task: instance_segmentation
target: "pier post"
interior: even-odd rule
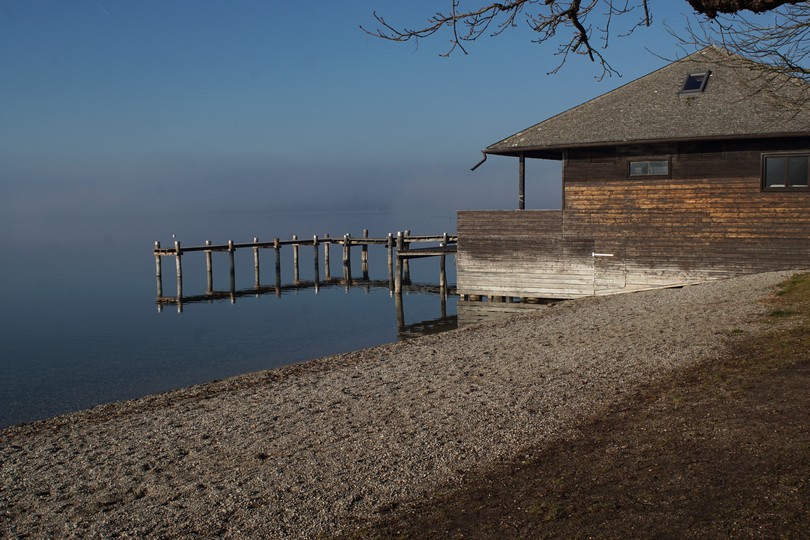
[[[447,316],[447,298],[448,298],[446,293],[442,293],[444,294],[440,294],[440,306],[441,318],[446,320]]]
[[[405,283],[410,283],[410,277],[409,258],[405,258],[403,261],[403,271],[404,275],[403,278]],[[403,250],[409,249],[409,244],[407,241],[407,237],[410,236],[411,231],[409,230],[404,231],[404,235]]]
[[[320,275],[319,262],[318,247],[319,241],[317,235],[313,235],[313,246],[314,266],[313,280],[314,282],[315,292],[317,295],[319,291]]]
[[[329,281],[331,279],[330,260],[330,248],[331,240],[329,234],[325,234],[324,239],[324,249],[323,247],[324,254],[324,266],[325,280]]]
[[[279,238],[274,238],[275,267],[275,280],[276,296],[279,297],[281,296],[281,272],[280,249],[280,242]]]
[[[439,264],[440,262],[440,293],[444,299],[447,295],[447,287],[446,264],[446,256],[441,254]],[[441,244],[442,247],[446,247],[449,242],[449,236],[447,232],[443,233],[443,238]]]
[[[205,250],[206,270],[206,291],[209,295],[213,293],[213,279],[212,258],[212,254],[211,250]],[[211,246],[211,241],[206,239],[205,244],[207,246]]]
[[[388,267],[388,271],[389,289],[392,293],[394,290],[394,279],[393,271],[394,273],[393,260],[393,250],[394,246],[393,235],[389,232],[387,236],[387,241]]]
[[[233,304],[235,301],[234,292],[235,294],[235,275],[234,248],[234,244],[232,240],[228,240],[228,246],[229,262],[230,270],[229,274],[230,278],[229,288],[231,295],[231,300]]]
[[[254,284],[256,289],[260,289],[260,263],[258,241],[258,237],[254,237],[253,240],[254,245],[253,249],[254,255]]]
[[[292,235],[293,245],[293,257],[294,275],[293,279],[295,285],[298,285],[300,276],[299,269],[299,245],[297,242],[298,238],[297,235]]]
[[[397,231],[397,251],[396,258],[395,281],[395,294],[400,294],[402,289],[403,259],[402,254],[404,243],[404,235],[402,231]]]
[[[439,267],[440,272],[439,281],[440,289],[440,293],[444,298],[447,294],[447,287],[446,264],[445,255],[440,255]]]
[[[351,237],[349,233],[345,233],[343,241],[343,264],[344,280],[346,280],[346,285],[349,286],[351,285],[351,255],[350,251],[351,247]]]
[[[183,291],[182,264],[182,254],[180,242],[181,241],[175,240],[175,248],[176,270],[176,277],[177,299],[179,305],[182,301]]]
[[[398,334],[402,333],[405,327],[404,307],[403,302],[403,296],[401,292],[394,294],[395,300],[396,315],[397,325],[397,330]]]
[[[156,273],[156,278],[157,298],[159,299],[163,296],[162,275],[162,257],[159,252],[160,248],[160,242],[155,240],[155,245]]]
[[[368,244],[364,243],[361,248],[361,267],[364,280],[368,280],[369,275],[368,264]],[[369,234],[368,229],[363,229],[363,238],[367,241]]]

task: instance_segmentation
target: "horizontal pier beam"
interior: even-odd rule
[[[302,246],[314,246],[316,241],[312,239],[292,239],[290,240],[279,240],[278,245],[274,241],[264,242],[239,243],[193,246],[180,248],[181,253],[198,252],[227,252],[232,250],[248,248],[257,249],[270,249],[279,246],[295,245]],[[405,240],[408,244],[415,243],[442,242],[446,240],[451,244],[457,242],[457,235],[442,236],[435,235],[433,236],[405,236]],[[350,246],[377,245],[387,245],[388,237],[379,238],[349,237],[348,242]],[[175,256],[178,251],[174,248],[165,248],[155,247],[154,252],[155,256]],[[347,242],[342,237],[336,238],[325,237],[317,239],[317,243],[327,243],[343,245]]]
[[[441,247],[409,249],[403,250],[397,254],[398,257],[404,259],[424,257],[454,255],[457,251],[456,246],[439,246]]]

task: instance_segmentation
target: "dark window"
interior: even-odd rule
[[[629,161],[629,176],[633,177],[644,176],[669,176],[669,161],[665,160],[657,160],[653,161]]]
[[[710,71],[706,71],[704,72],[699,72],[687,74],[681,89],[680,93],[685,94],[689,94],[700,93],[704,91],[710,75]]]
[[[807,190],[810,186],[810,155],[805,154],[803,155],[780,155],[764,156],[763,161],[763,188],[769,190],[791,190],[802,189]]]

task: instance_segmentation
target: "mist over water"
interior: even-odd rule
[[[324,212],[184,214],[179,217],[132,217],[123,212],[121,217],[42,216],[0,220],[0,241],[6,246],[0,276],[6,290],[0,317],[0,428],[106,403],[394,341],[398,338],[395,304],[387,289],[322,287],[317,295],[312,289],[282,294],[240,297],[233,305],[228,301],[185,305],[181,314],[171,305],[159,312],[156,305],[155,260],[151,251],[156,240],[171,247],[173,234],[186,246],[258,239],[324,236],[360,235],[365,227],[373,238],[409,228],[413,234],[455,233],[454,213]],[[407,324],[440,317],[440,298],[424,294],[404,295],[405,319]],[[184,295],[205,293],[205,264],[202,252],[184,255]],[[254,277],[251,249],[236,252],[236,289],[252,287]],[[438,260],[431,258],[411,262],[412,281],[438,283]],[[370,278],[387,280],[387,263],[384,247],[370,247]],[[214,252],[214,288],[228,289],[227,255]],[[164,295],[174,296],[174,257],[164,258]],[[273,250],[262,251],[262,283],[274,283]],[[312,279],[312,248],[301,247],[301,280]],[[283,248],[282,283],[292,283],[291,247]],[[339,246],[332,246],[331,275],[342,275]],[[451,285],[455,280],[452,256],[447,263]],[[447,315],[455,315],[455,299],[447,301]],[[360,275],[359,259],[354,260],[353,276]],[[321,251],[321,277],[324,271]]]

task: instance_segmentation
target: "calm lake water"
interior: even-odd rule
[[[0,312],[0,428],[107,403],[398,340],[395,302],[387,289],[321,288],[317,295],[312,289],[273,295],[239,297],[233,305],[229,300],[185,305],[182,314],[173,306],[157,310],[153,243],[171,246],[173,233],[186,246],[203,244],[209,238],[214,244],[279,238],[351,234],[358,237],[366,227],[373,238],[409,228],[413,234],[437,234],[455,231],[455,215],[377,213],[343,213],[235,214],[90,218],[66,217],[31,220],[0,218],[0,241],[4,247],[0,277],[6,288]],[[441,317],[440,297],[429,294],[404,295],[405,324]],[[184,256],[184,295],[205,293],[205,264],[202,252]],[[411,277],[414,282],[438,283],[438,259],[430,258],[411,262]],[[252,250],[236,252],[236,289],[253,286]],[[386,253],[382,247],[370,247],[370,278],[387,279]],[[214,286],[220,291],[228,288],[227,254],[214,253]],[[164,258],[164,295],[174,296],[174,258]],[[262,282],[274,284],[273,251],[262,251]],[[313,278],[311,248],[301,247],[301,280]],[[282,282],[292,283],[291,248],[283,248]],[[331,275],[342,276],[339,246],[332,246]],[[456,315],[456,300],[452,297],[446,302],[446,315]],[[353,275],[360,275],[359,249],[354,249]],[[454,263],[451,256],[447,262],[449,282],[455,284]]]

